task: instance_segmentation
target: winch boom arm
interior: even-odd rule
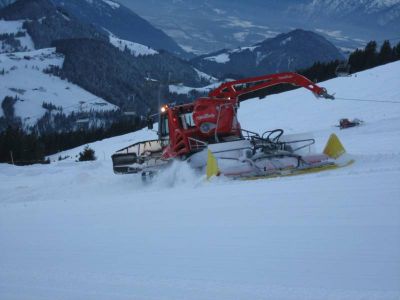
[[[311,91],[318,97],[329,99],[334,99],[334,96],[328,94],[325,88],[320,87],[305,77],[296,73],[288,72],[287,73],[283,73],[256,77],[227,82],[220,85],[220,86],[209,93],[209,98],[217,98],[232,99],[240,103],[239,96],[258,91],[280,84],[290,84],[296,86],[303,87]]]

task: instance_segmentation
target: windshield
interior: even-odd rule
[[[168,119],[168,115],[166,114],[161,114],[160,119],[160,124],[159,133],[161,138],[169,138],[169,132]]]

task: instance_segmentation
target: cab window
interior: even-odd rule
[[[185,113],[181,114],[180,119],[181,119],[182,127],[185,129],[191,128],[195,126],[193,118],[193,113],[191,112],[187,112],[189,113]]]
[[[169,137],[169,132],[168,119],[168,115],[166,114],[162,114],[160,117],[160,136],[163,137]]]

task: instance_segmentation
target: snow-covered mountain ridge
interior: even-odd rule
[[[323,6],[327,11],[325,12],[333,12],[343,14],[349,13],[356,10],[361,10],[367,13],[374,13],[378,10],[383,9],[393,8],[397,5],[400,4],[400,0],[360,0],[356,1],[336,0],[314,0],[307,6],[311,9],[317,9]]]
[[[295,71],[309,67],[317,62],[330,62],[336,60],[344,60],[343,56],[337,48],[322,36],[313,32],[297,29],[284,34],[277,35],[276,37],[267,39],[259,43],[250,46],[237,48],[230,50],[222,50],[212,54],[197,57],[191,61],[196,67],[209,74],[222,78],[228,74],[233,74],[248,77],[259,75],[289,71]]]
[[[156,37],[162,33],[157,30],[153,32],[151,25],[122,6],[117,6],[111,1],[91,0],[81,7],[82,2],[61,2],[56,6],[55,1],[43,0],[20,0],[0,10],[0,32],[0,53],[16,53],[16,57],[31,57],[31,62],[36,61],[37,55],[30,52],[36,49],[46,49],[57,44],[56,49],[60,55],[60,43],[63,43],[63,49],[68,48],[63,54],[63,59],[54,65],[48,57],[41,57],[41,64],[46,67],[34,67],[33,72],[38,75],[35,80],[27,81],[24,74],[13,75],[16,87],[11,87],[12,90],[28,91],[38,88],[32,85],[40,85],[40,90],[53,90],[51,95],[40,93],[31,93],[29,100],[16,102],[16,118],[20,117],[25,126],[30,126],[41,117],[46,110],[40,107],[44,101],[60,107],[70,107],[73,103],[76,108],[62,111],[66,116],[72,112],[90,112],[92,105],[76,105],[75,102],[87,101],[98,96],[101,100],[106,99],[110,104],[95,104],[93,111],[105,111],[114,110],[117,106],[141,114],[149,109],[148,101],[156,101],[160,82],[167,81],[169,77],[172,82],[184,82],[190,85],[199,86],[208,84],[211,77],[197,70],[184,61],[164,51],[158,51],[150,47],[130,40],[122,39],[106,28],[114,29],[121,34],[121,23],[116,24],[111,20],[117,20],[130,28],[134,22],[138,31],[142,30],[146,37],[162,43],[162,39]],[[91,96],[74,96],[74,100],[53,95],[57,89],[66,90],[65,81],[53,76],[53,81],[46,80],[50,73],[74,83],[74,87],[81,86],[80,91]],[[24,63],[29,59],[24,59],[12,66],[8,65],[9,60],[4,55],[4,61],[0,63],[0,70],[6,79],[11,75],[10,68],[21,70],[26,68]],[[5,96],[19,97],[6,86],[10,84],[7,79],[1,82],[4,86],[0,92],[0,101],[3,102]],[[99,26],[99,16],[107,16],[106,27]],[[150,73],[156,80],[151,87],[146,80]],[[10,119],[1,120],[1,131],[8,126]],[[77,50],[85,42],[84,50],[91,46],[92,52]],[[78,17],[73,14],[80,6]],[[135,97],[136,103],[132,104],[131,97]],[[43,73],[43,69],[47,69],[47,75]],[[110,69],[116,71],[111,74]],[[151,36],[151,31],[156,35]]]
[[[363,0],[357,1],[335,0],[314,0],[309,4],[302,5],[302,10],[311,17],[315,17],[318,15],[335,16],[339,18],[362,18],[360,17],[378,18],[378,22],[381,27],[395,21],[399,24],[400,10],[400,1],[396,0]]]
[[[103,0],[70,0],[66,1],[62,0],[54,0],[54,3],[78,18],[81,22],[88,22],[100,29],[105,29],[111,32],[120,38],[126,40],[140,44],[146,45],[156,50],[166,50],[175,55],[182,57],[187,57],[187,53],[172,39],[161,30],[155,27],[144,19],[132,11],[128,9],[117,1]]]
[[[234,0],[181,1],[165,0],[154,0],[145,2],[125,0],[120,1],[165,31],[183,46],[199,54],[214,52],[226,48],[234,48],[254,44],[269,37],[297,28],[315,31],[320,28],[325,32],[340,31],[340,39],[335,36],[324,34],[327,38],[337,46],[349,48],[364,46],[365,42],[373,39],[378,40],[395,37],[400,25],[399,2],[396,0],[392,1],[366,0],[357,1],[335,0],[283,0],[279,1],[251,0],[246,1]]]

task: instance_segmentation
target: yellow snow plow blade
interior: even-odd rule
[[[345,153],[347,152],[337,136],[335,134],[331,134],[331,135],[327,143],[323,152],[326,155],[332,158],[336,159],[338,158]]]
[[[217,160],[210,150],[208,150],[208,154],[206,170],[207,180],[214,176],[218,176],[220,172],[218,166]]]

